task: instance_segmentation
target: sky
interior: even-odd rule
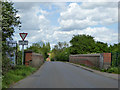
[[[15,32],[13,37],[15,41],[21,40],[21,36],[20,38],[19,33],[25,32],[29,34],[28,35],[25,39],[29,41],[29,47],[33,43],[41,41],[46,42],[50,42],[52,49],[58,42],[62,42],[66,41],[68,44],[71,39],[72,39],[73,35],[83,34],[90,35],[94,37],[95,41],[99,41],[107,43],[110,45],[111,44],[118,43],[118,3],[116,2],[61,2],[47,2],[16,2],[15,1],[14,6],[18,11],[17,16],[20,16],[21,24],[22,25],[21,30],[15,29]]]

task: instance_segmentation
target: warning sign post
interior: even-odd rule
[[[21,37],[23,42],[26,42],[24,41],[26,37],[28,34],[29,33],[19,33],[19,34]],[[22,44],[22,64],[23,66],[24,56],[24,45],[26,44]]]
[[[23,41],[24,41],[24,40],[28,34],[29,33],[19,33]]]

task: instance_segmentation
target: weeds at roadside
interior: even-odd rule
[[[3,81],[2,79],[2,88],[7,88],[12,84],[26,77],[37,70],[37,68],[29,67],[31,66],[25,66],[19,65],[17,66],[8,72],[3,76],[2,77]]]
[[[107,69],[102,69],[95,67],[91,67],[87,66],[84,64],[77,64],[79,65],[89,68],[103,72],[112,73],[116,74],[120,74],[120,66],[118,67],[111,67]],[[78,63],[74,63],[76,64]]]

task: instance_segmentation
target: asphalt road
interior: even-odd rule
[[[30,76],[20,81],[11,87],[16,88],[118,88],[118,81],[101,75],[97,74],[94,73],[83,69],[79,67],[74,66],[68,63],[58,62],[46,62],[37,72]]]

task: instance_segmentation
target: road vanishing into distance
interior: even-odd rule
[[[60,62],[45,62],[38,71],[24,79],[13,85],[12,88],[118,88],[118,81],[114,79],[109,78],[95,73],[88,71],[76,66],[72,65],[68,63]]]

